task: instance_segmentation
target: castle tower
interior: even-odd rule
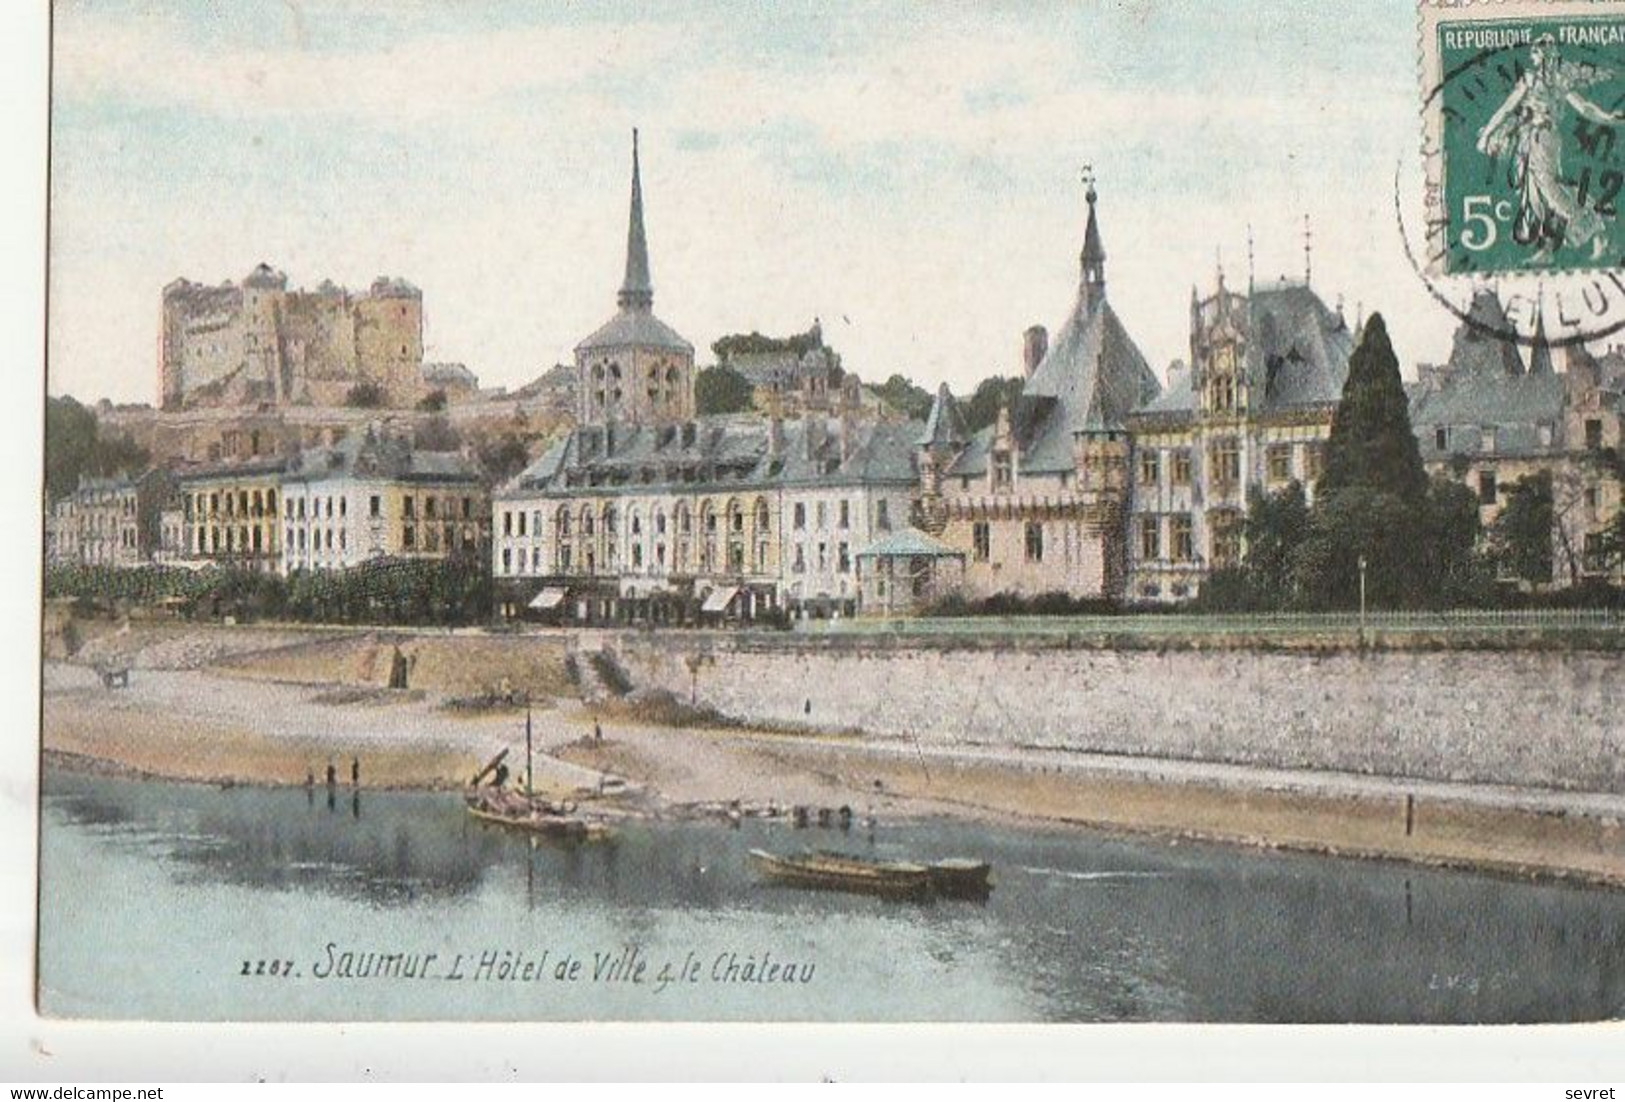
[[[624,278],[616,297],[617,314],[576,347],[578,423],[585,425],[623,421],[651,423],[692,419],[695,412],[693,389],[693,346],[653,314],[653,292],[644,215],[637,133],[634,129],[631,192]]]

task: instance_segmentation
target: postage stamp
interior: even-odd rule
[[[1625,184],[1625,144],[1617,130],[1625,120],[1625,14],[1616,3],[1534,1],[1500,3],[1428,2],[1422,4],[1421,36],[1430,269],[1436,273],[1561,273],[1619,266],[1625,243],[1619,224]]]

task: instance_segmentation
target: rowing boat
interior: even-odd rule
[[[932,894],[930,872],[926,866],[912,862],[872,860],[825,852],[808,853],[782,857],[754,848],[749,854],[757,869],[769,879],[798,887],[855,892],[897,898],[923,898]]]
[[[505,800],[492,800],[481,794],[470,796],[467,801],[467,811],[476,820],[544,836],[583,840],[604,839],[613,835],[613,829],[606,823],[563,812],[544,801],[510,797]]]

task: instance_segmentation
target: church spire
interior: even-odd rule
[[[633,167],[625,276],[617,298],[618,306],[623,309],[651,310],[653,294],[644,221],[638,147],[638,130],[633,129]]]
[[[1082,288],[1085,300],[1091,309],[1105,298],[1105,281],[1104,268],[1106,256],[1101,239],[1096,210],[1097,196],[1093,172],[1086,169],[1084,179],[1087,186],[1086,199],[1088,206],[1088,216],[1083,247],[1080,257],[1082,273]]]

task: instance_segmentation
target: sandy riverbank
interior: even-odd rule
[[[1066,828],[1080,826],[1576,878],[1625,886],[1625,798],[1039,750],[954,750],[897,740],[634,723],[616,705],[590,706],[569,692],[561,652],[548,662],[527,651],[513,674],[550,691],[532,712],[538,788],[559,792],[592,790],[605,773],[627,778],[664,803],[738,800],[783,806],[848,807],[864,818],[944,815]],[[107,690],[86,665],[53,661],[46,665],[43,740],[51,768],[96,767],[213,783],[301,784],[333,761],[343,781],[358,757],[365,787],[456,788],[497,750],[507,746],[515,763],[524,761],[523,710],[471,711],[450,706],[455,694],[492,688],[471,674],[501,656],[490,640],[469,640],[469,662],[458,664],[461,640],[439,640],[437,687],[390,692],[370,683],[374,666],[354,658],[378,641],[327,637],[316,640],[277,638],[260,660],[250,646],[197,647],[197,659],[147,668],[139,639],[125,641],[133,672],[129,689]],[[166,637],[161,654],[191,653]],[[590,739],[595,720],[604,732],[601,744]]]

